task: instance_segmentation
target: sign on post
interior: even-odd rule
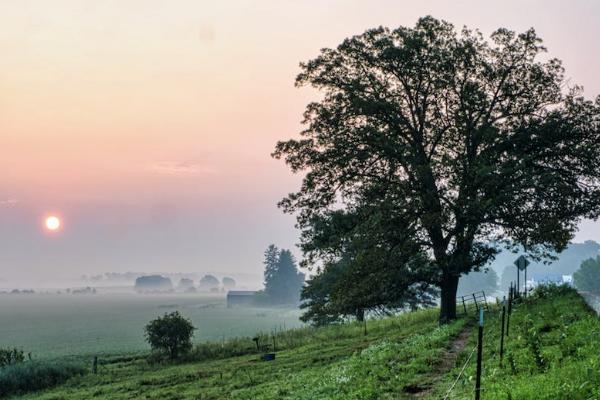
[[[530,263],[527,259],[527,258],[522,255],[513,263],[517,266],[518,269],[522,271],[525,270]]]

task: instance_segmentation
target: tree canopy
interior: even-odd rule
[[[295,82],[299,86],[311,85],[322,93],[322,98],[308,105],[304,114],[305,129],[301,138],[278,142],[273,156],[284,159],[293,172],[306,172],[300,189],[279,203],[287,213],[297,213],[298,226],[302,229],[302,247],[309,265],[341,258],[346,244],[362,234],[377,216],[395,225],[386,241],[400,248],[419,249],[412,254],[426,254],[436,270],[430,280],[441,288],[441,322],[456,318],[456,293],[459,277],[488,263],[501,247],[523,246],[532,259],[541,259],[565,248],[581,217],[596,218],[600,211],[600,97],[594,102],[584,99],[578,86],[568,88],[560,60],[540,57],[546,51],[533,29],[520,34],[500,28],[486,40],[479,32],[464,28],[459,32],[449,23],[425,16],[412,28],[377,28],[347,39],[334,49],[324,48],[318,57],[300,65],[302,69]],[[333,213],[347,214],[347,224],[329,241],[316,240],[315,227],[331,223]]]
[[[273,304],[290,304],[297,303],[299,299],[301,289],[304,283],[304,274],[299,272],[296,263],[295,259],[290,251],[285,249],[280,250],[274,245],[270,245],[265,252],[265,258],[264,263],[265,267],[264,278],[265,289],[264,292],[269,302]]]
[[[171,313],[167,313],[149,322],[145,328],[145,333],[146,339],[154,350],[162,351],[167,353],[170,359],[176,359],[182,354],[190,350],[192,346],[191,339],[195,329],[190,320],[186,319],[177,311]]]
[[[578,289],[598,294],[600,294],[600,255],[595,258],[591,258],[583,262],[578,270],[574,273],[573,277],[575,285]]]
[[[199,282],[199,288],[202,290],[210,290],[214,288],[218,288],[220,286],[220,282],[219,279],[214,276],[209,274],[202,277]]]

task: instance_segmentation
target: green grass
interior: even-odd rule
[[[363,332],[363,326],[356,323],[317,329],[305,328],[279,333],[276,339],[278,343],[277,360],[269,362],[259,361],[256,353],[221,359],[213,347],[220,348],[221,344],[213,344],[212,353],[199,349],[193,356],[198,360],[176,365],[150,365],[145,360],[134,358],[101,365],[98,374],[74,378],[58,388],[26,397],[40,399],[87,399],[94,398],[117,399],[358,399],[394,399],[411,398],[403,389],[428,379],[448,343],[463,329],[465,321],[461,320],[442,328],[437,327],[437,309],[430,309],[375,321],[369,321],[367,336]],[[232,340],[225,343],[226,354],[236,347],[249,352],[254,343],[249,338]]]
[[[21,393],[44,389],[55,386],[66,381],[70,378],[77,375],[82,376],[86,371],[85,367],[80,364],[69,362],[29,361],[6,366],[0,368],[0,397]]]
[[[302,325],[298,318],[299,310],[226,308],[224,295],[192,294],[176,294],[150,295],[123,294],[73,295],[64,293],[62,295],[50,294],[20,295],[0,295],[0,346],[16,347],[27,353],[31,352],[34,359],[52,359],[75,355],[113,354],[149,351],[149,347],[143,337],[143,328],[147,322],[166,312],[178,310],[198,328],[195,332],[194,342],[221,341],[223,337],[228,338],[251,335],[258,331],[297,327]]]
[[[509,336],[505,343],[505,353],[502,368],[499,360],[500,321],[498,309],[486,316],[484,332],[484,343],[482,385],[482,399],[489,400],[549,400],[562,399],[577,400],[600,399],[600,321],[573,289],[563,288],[550,288],[541,290],[514,308],[511,316]],[[475,362],[474,356],[449,399],[473,399]],[[441,398],[458,374],[458,367],[437,387],[437,398]],[[457,363],[462,366],[469,352],[476,344],[476,331],[474,331],[464,353]]]

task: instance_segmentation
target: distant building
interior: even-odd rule
[[[253,306],[255,302],[255,296],[257,292],[255,291],[245,291],[240,290],[236,291],[228,291],[227,296],[227,307],[229,308],[237,306]]]

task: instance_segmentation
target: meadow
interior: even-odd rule
[[[102,365],[96,375],[75,376],[58,388],[24,397],[47,400],[101,398],[106,399],[249,399],[393,399],[412,398],[412,388],[434,379],[436,367],[450,342],[464,329],[466,321],[461,320],[440,328],[437,323],[437,309],[430,309],[369,322],[366,336],[363,323],[352,323],[321,328],[300,328],[276,334],[277,354],[275,361],[261,362],[250,338],[242,338],[224,343],[224,353],[231,353],[230,345],[245,351],[249,354],[225,358],[197,348],[186,361],[173,364],[155,364],[141,358],[122,359]],[[221,349],[220,344],[216,343],[211,348]]]
[[[281,309],[237,308],[227,309],[223,295],[194,294],[175,294],[153,295],[122,294],[73,295],[64,294],[7,295],[0,295],[0,346],[15,346],[26,352],[31,352],[34,358],[41,359],[98,354],[130,353],[150,350],[144,339],[143,328],[148,321],[164,313],[177,310],[192,321],[197,329],[194,336],[194,342],[217,341],[234,337],[253,335],[260,331],[269,331],[301,326],[298,310]]]
[[[219,341],[198,343],[187,357],[176,362],[154,360],[143,354],[102,357],[97,374],[90,373],[89,364],[70,365],[70,376],[42,370],[56,368],[61,364],[39,365],[28,362],[4,369],[5,377],[0,372],[0,383],[12,383],[16,386],[6,394],[23,393],[23,399],[130,399],[134,398],[175,400],[194,399],[307,399],[403,399],[426,398],[471,399],[474,391],[475,357],[469,357],[476,343],[475,313],[464,316],[451,324],[439,327],[437,320],[439,309],[433,308],[369,321],[365,332],[365,324],[355,322],[318,328],[306,327],[263,332],[258,341],[276,345],[275,361],[262,361],[251,337],[237,337]],[[486,313],[483,353],[482,399],[600,399],[600,359],[597,352],[600,334],[600,320],[574,289],[563,287],[541,287],[525,300],[515,303],[510,324],[510,335],[506,338],[503,365],[499,361],[500,309],[496,304]],[[26,383],[35,375],[51,376],[53,389],[27,394],[31,389]],[[28,365],[43,372],[24,370]]]

